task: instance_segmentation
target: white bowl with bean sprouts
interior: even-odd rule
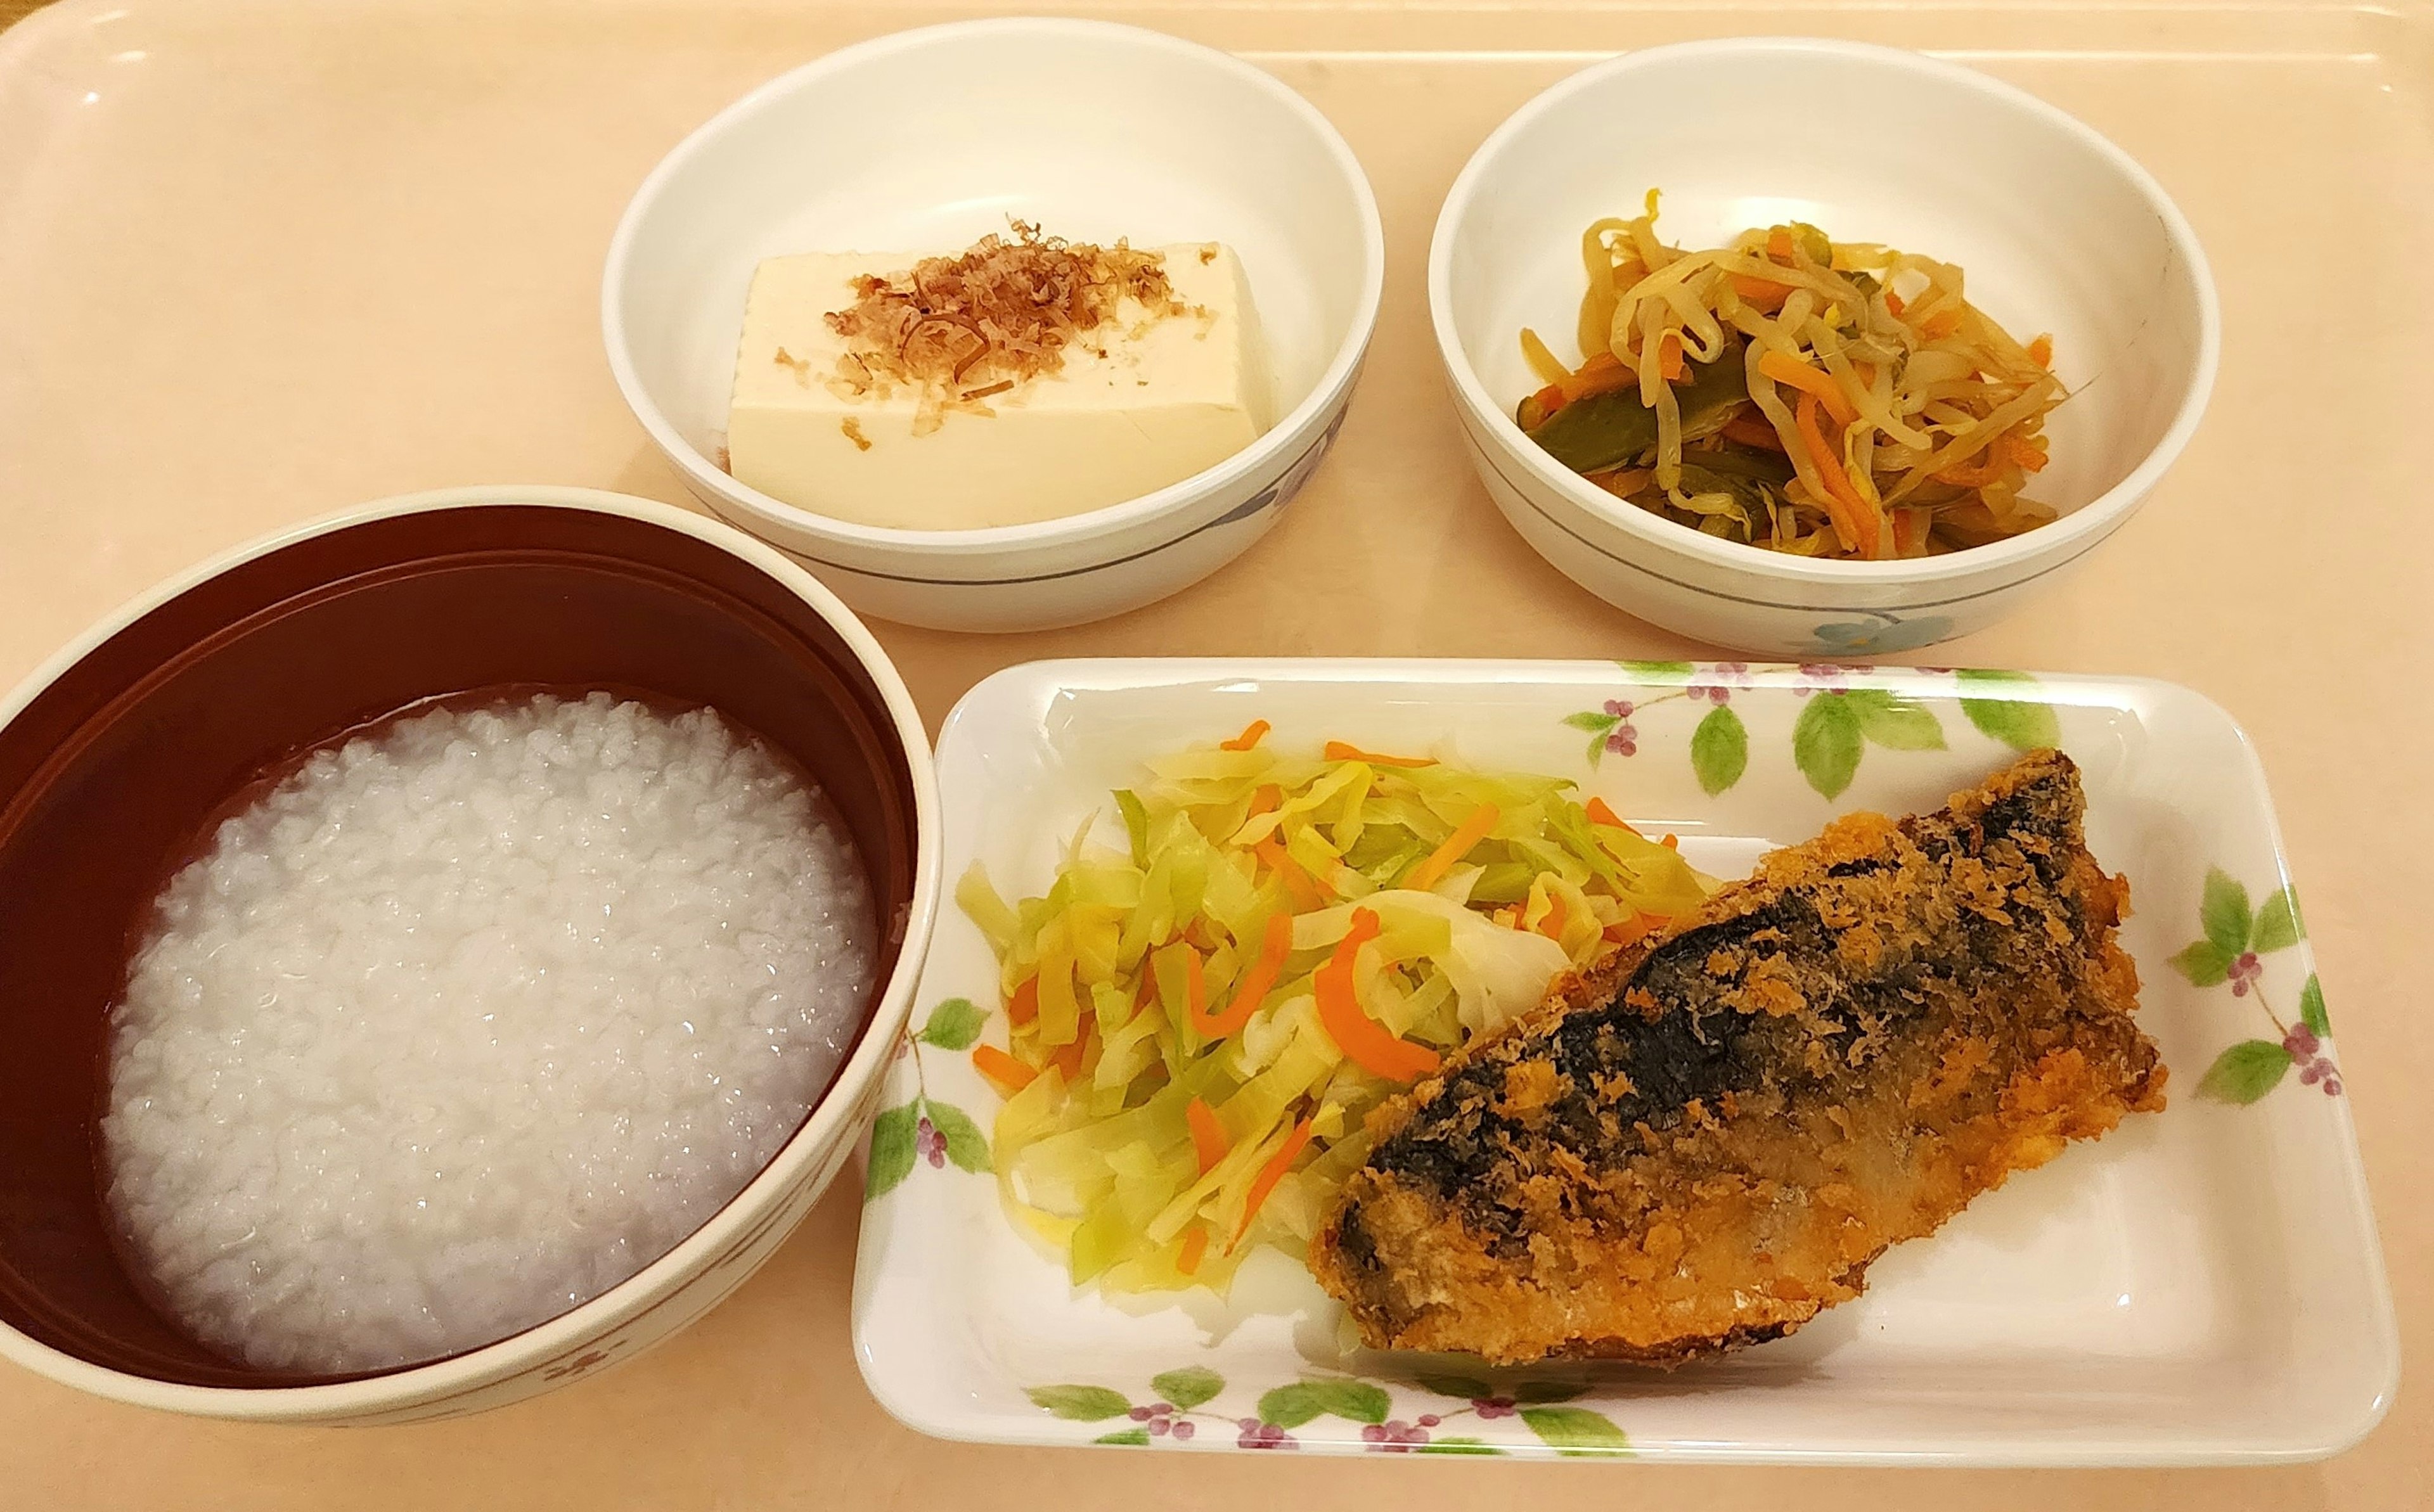
[[[1895,49],[1814,39],[1731,39],[1631,52],[1576,74],[1525,104],[1479,147],[1448,194],[1435,228],[1428,274],[1431,318],[1471,459],[1491,497],[1531,546],[1583,586],[1633,614],[1707,642],[1808,661],[1909,651],[1994,623],[2095,549],[2145,501],[2194,433],[2212,388],[2220,340],[2216,291],[2193,230],[2161,186],[2119,147],[2052,105],[1967,67]],[[1525,357],[1519,332],[1534,328],[1568,366],[1584,292],[1583,229],[1604,218],[1638,216],[1649,191],[1661,191],[1663,242],[1683,249],[1724,246],[1748,229],[1804,223],[1835,239],[1903,248],[1965,271],[1968,303],[2020,339],[2049,334],[2052,368],[2068,396],[2044,421],[2045,456],[2028,486],[2051,521],[1985,543],[1878,561],[1801,555],[1707,532],[1624,500],[1560,461],[1521,428],[1516,408],[1548,381]]]

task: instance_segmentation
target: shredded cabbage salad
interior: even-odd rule
[[[1313,758],[1270,748],[1261,721],[1235,739],[1151,760],[1139,786],[1113,794],[1129,843],[1121,852],[1089,841],[1096,815],[1073,838],[1047,893],[1007,904],[977,863],[960,881],[956,898],[996,952],[1011,1045],[976,1046],[974,1063],[1006,1097],[994,1130],[1002,1197],[1022,1225],[1069,1255],[1071,1280],[1130,1292],[1227,1285],[1243,1258],[1264,1244],[1302,1257],[1333,1192],[1370,1151],[1363,1115],[1436,1069],[1444,1054],[1540,1003],[1553,979],[1697,905],[1716,885],[1593,799],[1585,808],[1566,779],[1473,771],[1430,758],[1374,755],[1336,742]]]

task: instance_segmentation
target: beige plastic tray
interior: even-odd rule
[[[2434,578],[2425,248],[2434,238],[2434,11],[2308,6],[1416,6],[1254,3],[1055,7],[1139,21],[1250,55],[1307,93],[1345,131],[1375,179],[1390,238],[1387,312],[1339,450],[1267,540],[1195,590],[1120,621],[1054,634],[977,639],[879,626],[933,723],[966,688],[1001,665],[1050,654],[1668,655],[1691,649],[1587,597],[1537,560],[1497,517],[1463,461],[1426,330],[1422,261],[1437,198],[1476,142],[1531,93],[1603,53],[1727,33],[1814,32],[1954,55],[2036,92],[2110,133],[2161,177],[2204,237],[2220,280],[2227,337],[2214,412],[2174,476],[2088,569],[2002,627],[1934,653],[1951,663],[2162,676],[2216,697],[2253,731],[2275,787],[2375,1188],[2408,1352],[2424,1348],[2434,1297],[2434,1216],[2413,1199],[2434,1175],[2434,1115],[2415,1107],[2434,1049],[2411,949],[2434,906],[2434,807],[2424,794]],[[481,480],[585,484],[683,500],[613,393],[597,346],[596,280],[608,234],[631,187],[668,145],[746,87],[838,43],[972,8],[621,1],[71,0],[0,39],[0,681],[13,680],[106,608],[170,571],[265,529],[382,494]],[[2412,1505],[2434,1480],[2434,1402],[2409,1390],[2364,1447],[2323,1466],[2220,1474],[1925,1476],[1676,1470],[1624,1477],[1433,1460],[1424,1469],[997,1451],[921,1441],[885,1418],[861,1386],[846,1339],[856,1195],[842,1189],[738,1298],[663,1351],[540,1402],[462,1422],[366,1434],[251,1431],[149,1418],[0,1372],[0,1504],[27,1506],[578,1506],[1234,1507],[1391,1496],[1414,1508],[1540,1505],[1573,1499],[1720,1507],[2110,1506],[2202,1498],[2215,1507]]]

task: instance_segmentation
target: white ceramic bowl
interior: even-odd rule
[[[1435,333],[1476,468],[1500,510],[1539,552],[1581,586],[1635,615],[1715,644],[1803,660],[1907,651],[1989,625],[2120,527],[2183,450],[2208,399],[2219,356],[2219,312],[2211,277],[2191,229],[2156,181],[2119,148],[2051,105],[1966,68],[1894,49],[1803,38],[1704,42],[1627,54],[1574,75],[1526,104],[1483,142],[1448,194],[1431,243],[1428,285]],[[1578,247],[1583,229],[1600,216],[1635,213],[1650,187],[1664,191],[1660,234],[1677,246],[1712,246],[1747,228],[1803,219],[1842,239],[1885,243],[1963,265],[1973,301],[2019,334],[2052,332],[2058,370],[2075,393],[2048,421],[2053,460],[2034,494],[2065,511],[2056,522],[1996,545],[1918,561],[1850,562],[1794,558],[1711,537],[1618,501],[1546,456],[1511,417],[1518,399],[1537,385],[1517,345],[1519,329],[1534,326],[1568,359],[1583,284]]]
[[[354,509],[238,547],[146,595],[95,626],[0,700],[0,931],[14,943],[0,965],[0,1086],[12,1107],[0,1144],[13,1196],[0,1207],[0,1356],[70,1385],[135,1405],[242,1420],[361,1424],[454,1416],[539,1393],[634,1356],[708,1310],[772,1254],[850,1156],[901,1034],[936,910],[940,857],[935,784],[924,725],[886,655],[848,609],[784,554],[728,526],[664,504],[574,488],[471,488],[409,496]],[[125,930],[148,906],[163,865],[215,807],[270,759],[421,696],[517,682],[610,684],[715,703],[821,776],[866,859],[895,952],[860,1038],[806,1120],[745,1189],[669,1252],[591,1301],[502,1341],[422,1365],[355,1378],[278,1377],[215,1361],[152,1315],[115,1261],[87,1154],[107,1004],[123,969]]]
[[[1373,193],[1347,145],[1313,107],[1274,77],[1227,55],[1154,32],[1093,22],[1007,18],[896,33],[831,54],[756,90],[687,138],[645,180],[620,222],[604,272],[603,320],[609,365],[629,406],[691,490],[716,513],[798,554],[862,612],[934,628],[1004,631],[1073,624],[1146,604],[1204,577],[1259,538],[1314,467],[1340,424],[1380,307],[1383,240]],[[756,263],[768,255],[816,250],[951,250],[1003,227],[1012,214],[1077,240],[1224,241],[1239,253],[1274,363],[1276,424],[1254,444],[1220,465],[1147,496],[1063,519],[1001,528],[929,532],[870,527],[819,516],[743,485],[718,466],[746,291]]]

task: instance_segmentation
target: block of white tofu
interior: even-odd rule
[[[853,304],[855,277],[900,275],[917,254],[827,253],[774,257],[759,264],[748,296],[727,440],[730,473],[748,486],[819,515],[873,526],[942,530],[1000,526],[1065,517],[1133,499],[1191,476],[1247,447],[1268,424],[1262,350],[1239,260],[1220,243],[1158,247],[1174,298],[1195,312],[1155,318],[1128,298],[1111,319],[1067,347],[1060,371],[1035,376],[984,400],[990,414],[950,409],[935,431],[915,434],[918,395],[901,386],[885,398],[841,393],[832,382],[845,345],[823,317]]]

